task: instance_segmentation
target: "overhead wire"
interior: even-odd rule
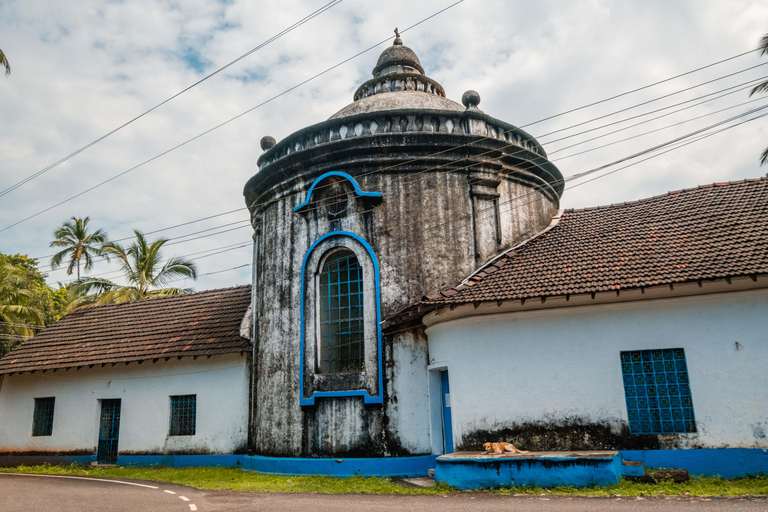
[[[662,143],[589,170],[562,178],[562,182],[579,179],[639,157],[667,148],[666,150],[650,156],[637,162],[632,163],[604,174],[608,175],[638,164],[693,143],[708,137],[762,117],[766,114],[723,128],[712,133],[704,133],[708,130],[739,119],[768,108],[768,104],[739,114]],[[518,200],[536,193],[546,185],[541,185],[528,192],[498,203],[498,207],[509,204],[513,206],[510,209],[527,205],[528,203],[514,205]],[[459,217],[455,217],[442,223],[426,227],[418,231],[427,232],[451,223],[469,218],[473,214],[468,214]],[[246,267],[251,264],[246,264],[201,275],[211,275]],[[475,215],[480,216],[486,212],[491,212],[494,207],[477,210]],[[387,246],[387,243],[377,244],[377,250]],[[189,278],[178,278],[173,281],[185,280]],[[574,188],[581,185],[577,184],[567,189]]]
[[[239,114],[195,136],[132,167],[94,185],[70,197],[10,225],[0,228],[0,233],[20,224],[58,207],[86,194],[149,163],[158,159],[226,125],[283,96],[342,65],[387,42],[391,38],[387,38],[366,49],[319,73]],[[465,0],[459,0],[445,8],[400,31],[401,34],[421,24]]]
[[[201,79],[140,114],[112,130],[44,168],[9,187],[0,191],[0,197],[4,196],[74,157],[157,109],[212,77],[242,60],[304,24],[335,6],[343,0],[333,0],[297,22],[268,39],[234,60],[210,73]]]
[[[727,110],[731,109],[744,104],[750,103],[754,101],[765,101],[765,98],[758,98],[757,100],[753,100],[713,112],[699,116],[677,123],[670,125],[654,130],[633,136],[628,138],[613,142],[609,144],[581,152],[576,154],[581,154],[598,149],[612,145],[621,142],[632,139],[655,132],[675,126],[692,121],[693,120],[708,116]],[[556,151],[550,153],[550,155],[556,153],[560,150],[569,148],[613,134],[617,132],[625,130],[648,122],[653,121],[658,119],[681,111],[686,109],[691,108],[713,100],[718,98],[713,98],[708,100],[698,103],[689,106],[655,118],[637,123],[628,127],[626,127],[601,135],[597,137],[576,143]],[[183,243],[185,242],[219,234],[250,226],[242,226],[239,228],[234,228],[230,230],[226,230],[211,234],[179,241],[173,243]],[[586,131],[560,138],[553,141],[545,142],[542,144],[547,144],[559,141],[588,132],[594,130],[586,130]],[[204,230],[177,237],[175,238],[186,238],[194,234],[210,231],[217,228],[215,227]],[[711,94],[683,102],[681,103],[687,103],[707,96],[711,96]],[[429,168],[419,172],[421,173],[431,170],[434,170],[441,166]],[[451,172],[457,172],[462,170],[466,170],[469,166],[463,167],[457,170],[451,170]],[[489,153],[495,152],[497,150],[495,149],[485,153],[481,153],[479,156]],[[665,108],[669,108],[682,104],[680,103],[676,104]],[[598,128],[598,129],[607,126],[617,123],[610,123],[609,124]],[[719,98],[733,93],[731,92],[718,97]],[[229,223],[219,227],[227,226],[235,223]],[[309,209],[310,210],[318,208],[320,206],[316,206]],[[247,219],[242,221],[237,221],[236,223],[243,222],[247,222]],[[415,179],[408,181],[408,183],[415,181]],[[512,145],[508,145],[502,147],[506,148]],[[566,158],[577,155],[570,155],[567,157],[563,157]],[[555,159],[549,161],[556,161],[561,159]],[[731,88],[727,88],[723,90],[727,90]],[[636,118],[641,116],[633,116]],[[659,112],[657,110],[652,112]],[[168,245],[174,245],[173,244],[166,244]],[[525,151],[524,149],[519,151]],[[516,153],[512,153],[513,156]],[[618,122],[625,121],[623,120]],[[525,167],[522,169],[525,170]]]
[[[643,159],[610,171],[586,181],[566,188],[571,189],[639,164],[667,153],[725,131],[766,116],[765,113],[709,133],[706,131],[731,121],[736,120],[768,108],[768,104],[740,114],[663,143],[595,168],[563,178],[563,181],[578,179],[593,174],[602,170],[663,148],[667,149]],[[483,214],[501,206],[515,202],[522,197],[535,193],[536,186],[532,191],[499,203],[495,207],[482,209],[474,214],[479,217]],[[472,214],[452,218],[446,222],[421,229],[424,232],[432,231],[446,224],[455,222],[472,217]],[[236,266],[202,274],[197,277],[214,275],[252,266],[252,262]],[[524,204],[511,204],[507,211],[523,206]],[[24,341],[32,336],[18,337],[11,341]],[[182,277],[169,281],[174,282],[189,279]],[[381,249],[382,244],[378,244],[377,248]]]
[[[721,95],[677,110],[672,112],[667,113],[652,119],[638,123],[592,139],[592,140],[609,135],[613,133],[627,129],[679,112],[688,108],[712,101],[745,89],[750,88],[752,83],[768,78],[768,76],[758,78],[745,82],[694,98],[673,104],[665,107],[640,114],[610,123],[574,134],[552,141],[541,142],[541,145],[544,145],[559,141],[589,132],[598,130],[634,119],[642,117],[681,105],[689,103],[718,94],[728,91]],[[147,234],[155,233],[166,230],[221,216],[241,211],[248,208],[241,208],[205,217],[166,228],[157,229],[146,233]],[[571,128],[589,123],[591,121],[603,118],[607,116],[602,116],[552,132],[540,135],[536,138],[542,138],[555,133],[564,131]],[[226,224],[178,237],[168,239],[173,240],[177,238],[181,238],[195,234],[204,232],[234,224],[240,222],[247,222],[247,219]],[[495,151],[498,149],[504,149],[516,144],[508,144],[506,145],[476,156],[481,156]],[[389,166],[360,174],[364,175],[385,170],[393,166]],[[417,174],[422,174],[432,170],[440,169],[440,166],[423,169]],[[131,239],[134,237],[125,237],[114,241],[121,241]],[[663,96],[667,97],[682,91],[677,91]],[[613,114],[625,111],[634,107],[614,112],[608,116]],[[281,200],[296,194],[288,194],[290,195],[280,197]],[[567,147],[572,147],[582,143],[580,142]],[[36,259],[47,258],[51,256],[43,256]],[[714,79],[704,83],[710,83],[718,79]],[[695,86],[684,89],[685,91],[698,86]],[[651,100],[643,103],[646,104],[656,100]],[[200,239],[204,237],[198,237],[190,240]],[[270,202],[266,202],[260,205],[266,205]],[[224,233],[232,230],[227,230],[220,233]],[[318,189],[324,188],[321,185]],[[215,232],[212,235],[220,234]],[[184,243],[182,241],[174,243]],[[435,155],[440,153],[432,153]],[[269,201],[274,203],[274,200]]]

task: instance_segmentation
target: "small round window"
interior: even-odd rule
[[[335,184],[327,188],[324,198],[323,203],[328,214],[332,216],[338,216],[342,214],[347,210],[348,204],[348,197],[347,192],[343,186]]]

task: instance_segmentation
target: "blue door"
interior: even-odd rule
[[[448,371],[440,371],[441,381],[441,396],[442,408],[443,430],[443,443],[444,453],[454,453],[452,426],[451,403],[450,391],[448,375]]]
[[[116,464],[117,460],[119,431],[121,403],[121,399],[103,399],[101,402],[101,410],[97,456],[97,463],[102,464]]]

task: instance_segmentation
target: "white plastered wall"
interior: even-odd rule
[[[526,422],[555,422],[577,417],[595,423],[627,421],[627,414],[620,362],[620,351],[683,347],[685,351],[698,432],[684,436],[682,447],[768,447],[768,289],[687,297],[479,316],[438,323],[427,329],[431,365],[444,365],[449,370],[455,443],[460,444],[463,437],[476,429],[494,430]]]
[[[132,452],[138,454],[183,453],[203,453],[226,454],[245,448],[247,437],[248,403],[248,376],[245,356],[235,354],[194,360],[187,358],[164,361],[112,365],[75,370],[5,376],[0,391],[0,452],[50,452],[93,451],[97,445],[100,399],[121,398],[121,416],[118,448],[120,453]],[[170,395],[196,395],[196,434],[192,436],[169,436]],[[35,398],[55,396],[53,431],[51,436],[31,437]]]

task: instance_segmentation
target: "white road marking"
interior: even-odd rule
[[[196,505],[192,504],[189,504],[190,510],[192,511],[196,511],[197,509]]]
[[[55,478],[76,479],[83,480],[104,482],[128,485],[136,486],[153,489],[157,489],[160,487],[116,480],[83,477],[60,475],[43,475],[37,474],[15,473],[8,473],[0,472],[0,474],[7,475],[50,478]]]
[[[168,490],[164,490],[163,492],[173,495],[177,494],[173,491]]]
[[[184,496],[179,496],[180,499],[186,502],[191,500],[188,499],[190,498],[188,498]]]

